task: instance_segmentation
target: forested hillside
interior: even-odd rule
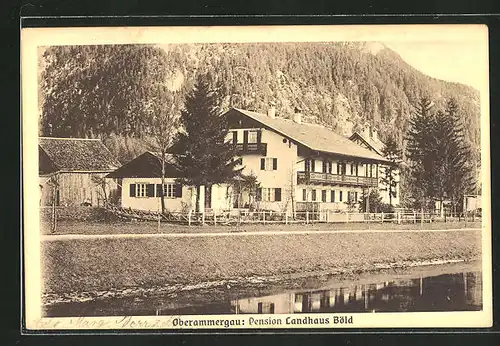
[[[86,136],[102,136],[123,162],[147,147],[143,140],[147,135],[151,110],[150,103],[155,101],[154,91],[158,84],[166,85],[166,92],[177,93],[176,102],[183,103],[183,97],[192,87],[196,74],[201,70],[210,72],[213,84],[219,94],[222,111],[231,106],[265,112],[270,101],[275,101],[277,116],[289,117],[297,105],[303,110],[304,121],[321,123],[346,136],[367,123],[378,128],[383,140],[389,132],[394,133],[398,142],[403,144],[413,106],[423,94],[435,102],[436,108],[443,107],[448,98],[455,98],[466,129],[466,139],[472,148],[475,161],[479,159],[480,139],[480,115],[479,92],[473,88],[428,77],[405,63],[395,52],[377,43],[285,43],[263,44],[209,44],[154,46],[90,46],[50,47],[41,53],[40,97],[41,121],[41,134],[49,136],[81,137]]]

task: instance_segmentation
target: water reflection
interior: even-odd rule
[[[239,299],[231,301],[232,310],[236,313],[299,313],[322,312],[387,312],[410,311],[447,311],[482,310],[482,283],[480,273],[474,272],[468,273],[450,274],[407,280],[358,285],[327,290],[316,290],[304,292],[295,292],[270,296]]]
[[[274,314],[328,312],[389,312],[412,311],[462,311],[482,309],[482,272],[467,272],[465,273],[448,274],[405,280],[399,280],[355,285],[328,289],[287,291],[283,289],[280,294],[256,297],[234,298],[235,291],[214,288],[203,291],[188,291],[173,295],[158,295],[118,298],[110,298],[77,303],[61,303],[45,307],[45,317],[134,315],[139,316],[158,315],[223,314]],[[240,290],[236,292],[240,295],[245,293]]]

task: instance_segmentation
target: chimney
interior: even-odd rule
[[[371,129],[369,124],[365,124],[364,128],[363,129],[362,134],[364,138],[369,139],[371,136]]]
[[[273,120],[276,116],[276,111],[275,104],[274,102],[270,102],[270,106],[267,113],[268,117],[273,118]]]
[[[302,118],[301,109],[299,107],[295,107],[293,121],[299,124],[303,123],[302,122]]]

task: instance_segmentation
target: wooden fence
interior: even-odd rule
[[[108,209],[119,217],[126,219],[131,219],[185,224],[190,225],[206,224],[211,225],[256,224],[293,224],[300,223],[304,224],[325,223],[393,223],[398,224],[460,221],[469,222],[480,220],[477,216],[471,215],[465,217],[459,214],[451,215],[447,215],[443,217],[431,212],[413,211],[403,211],[391,213],[375,213],[341,212],[333,210],[311,211],[303,211],[293,214],[285,212],[265,211],[249,211],[246,209],[235,209],[227,211],[205,210],[204,212],[198,213],[192,211],[186,212],[168,212],[164,214],[152,211],[145,211],[109,206]]]

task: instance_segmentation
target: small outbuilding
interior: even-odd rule
[[[120,166],[119,162],[99,139],[67,138],[39,137],[39,171],[40,205],[45,206],[54,204],[60,206],[80,205],[99,206],[104,204],[117,191],[117,184],[112,180],[106,179],[105,176]]]

